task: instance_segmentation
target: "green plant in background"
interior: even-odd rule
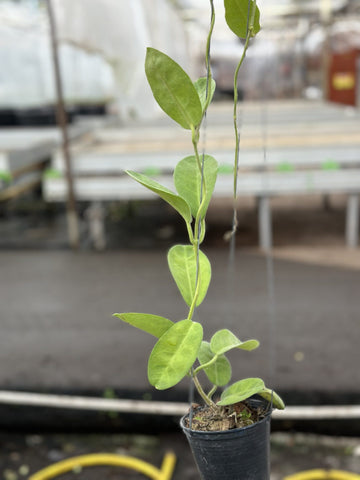
[[[127,172],[133,179],[152,191],[173,207],[182,216],[187,228],[189,244],[172,246],[167,257],[169,269],[188,308],[187,317],[176,322],[160,316],[146,313],[118,313],[114,315],[129,324],[156,337],[157,341],[150,355],[148,363],[148,378],[151,385],[160,390],[167,389],[177,384],[187,375],[191,377],[200,395],[206,404],[215,406],[213,396],[217,388],[227,386],[231,379],[232,369],[226,353],[234,349],[252,351],[260,345],[257,340],[242,341],[228,329],[219,329],[208,342],[203,339],[203,329],[202,324],[193,320],[194,310],[204,301],[211,278],[211,264],[200,247],[205,237],[205,217],[215,186],[218,170],[218,163],[212,156],[199,153],[201,127],[215,90],[215,82],[212,77],[210,66],[210,42],[215,20],[213,0],[210,0],[211,10],[211,20],[206,49],[206,60],[207,76],[193,82],[188,75],[173,59],[153,48],[147,48],[145,64],[146,75],[156,101],[166,114],[190,133],[193,153],[179,161],[174,171],[174,184],[176,192],[172,191],[145,175],[131,171]],[[250,41],[260,29],[258,8],[255,0],[225,0],[225,15],[228,26],[237,36],[244,40],[244,50],[234,75],[234,125],[235,135],[234,194],[236,194],[236,177],[239,146],[239,137],[236,116],[238,73]],[[261,378],[246,378],[232,384],[225,389],[216,405],[223,406],[235,404],[257,394],[271,401],[275,407],[282,409],[284,405],[280,397],[265,385]],[[205,392],[198,378],[200,372],[204,372],[212,385],[209,393]]]

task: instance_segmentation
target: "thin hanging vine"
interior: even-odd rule
[[[211,155],[199,153],[200,131],[215,90],[215,82],[212,78],[210,64],[210,46],[215,20],[214,0],[210,0],[211,18],[205,53],[206,76],[193,82],[179,64],[162,52],[148,47],[145,62],[145,72],[154,97],[165,113],[183,128],[190,131],[193,154],[180,160],[175,167],[174,178],[175,193],[152,178],[137,172],[126,171],[132,178],[156,194],[174,208],[184,220],[188,233],[189,244],[171,246],[167,256],[169,269],[183,299],[188,307],[186,319],[174,321],[158,315],[128,312],[115,315],[125,322],[156,337],[157,341],[150,355],[148,363],[148,378],[151,385],[160,390],[171,388],[187,376],[191,377],[198,392],[206,404],[218,407],[230,405],[244,400],[258,393],[279,408],[285,407],[281,398],[267,388],[261,378],[245,378],[226,387],[216,405],[212,398],[217,388],[226,386],[231,381],[232,369],[226,353],[233,349],[252,351],[260,345],[256,339],[242,341],[228,329],[222,327],[211,337],[210,342],[203,340],[203,325],[193,320],[194,311],[205,299],[211,279],[211,263],[200,247],[205,235],[205,216],[215,188],[219,164]],[[226,21],[231,30],[241,38],[245,39],[244,52],[235,73],[236,87],[238,73],[245,56],[250,40],[259,30],[259,11],[254,0],[224,0]],[[205,393],[198,376],[204,372],[212,386],[209,393]],[[239,137],[236,144],[236,159],[239,151]],[[235,117],[235,128],[238,138],[238,125]],[[237,169],[237,161],[234,167],[234,176]],[[235,114],[237,100],[235,95]]]

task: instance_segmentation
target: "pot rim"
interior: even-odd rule
[[[184,423],[185,418],[189,416],[189,412],[180,418],[180,425],[184,432],[189,433],[197,435],[197,434],[201,435],[205,434],[210,436],[213,435],[217,435],[222,434],[227,435],[234,434],[240,431],[245,431],[253,428],[267,421],[271,418],[272,409],[269,403],[267,401],[267,405],[269,405],[269,409],[266,413],[262,419],[250,425],[245,426],[227,430],[206,431],[204,430],[194,430],[190,428],[185,426]],[[252,400],[257,402],[258,400],[253,399]]]

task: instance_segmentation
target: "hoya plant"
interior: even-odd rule
[[[209,341],[204,340],[202,323],[193,320],[194,311],[205,299],[211,279],[211,263],[201,248],[205,235],[205,222],[207,210],[214,191],[218,170],[218,163],[213,156],[198,151],[204,117],[215,92],[215,82],[212,77],[210,65],[210,42],[215,20],[213,0],[209,0],[212,14],[207,42],[205,59],[207,75],[193,82],[181,66],[164,53],[153,48],[148,48],[145,61],[145,73],[155,99],[164,112],[182,128],[189,131],[192,147],[192,153],[178,162],[173,173],[174,190],[170,190],[148,176],[128,170],[128,175],[161,198],[177,211],[185,223],[188,236],[188,244],[172,246],[167,255],[169,269],[181,295],[188,308],[182,319],[176,320],[148,313],[119,313],[113,314],[123,321],[154,336],[157,340],[148,360],[148,378],[151,385],[160,390],[168,389],[176,385],[186,376],[190,376],[199,394],[207,405],[216,406],[233,405],[257,394],[272,402],[276,408],[285,408],[281,398],[259,378],[245,378],[230,384],[232,373],[231,365],[226,355],[231,350],[236,349],[250,352],[260,346],[256,339],[242,341],[229,329],[221,329],[214,334]],[[235,145],[234,177],[236,176],[239,139],[236,120],[237,82],[238,73],[251,38],[255,36],[260,29],[258,8],[254,0],[224,0],[227,26],[244,42],[244,51],[234,75],[234,111]],[[206,393],[199,379],[200,372],[204,372],[212,386]],[[212,399],[217,389],[225,386],[217,402]]]

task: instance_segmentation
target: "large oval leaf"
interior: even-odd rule
[[[195,293],[197,276],[197,257],[193,246],[189,245],[175,245],[168,251],[168,265],[174,279],[186,303],[190,306],[193,301]],[[198,278],[199,284],[199,290],[196,302],[196,306],[200,305],[206,295],[211,278],[211,266],[209,261],[203,252],[199,250]]]
[[[223,354],[217,358],[215,362],[208,367],[204,368],[204,371],[209,379],[214,385],[219,386],[223,386],[230,382],[232,372],[230,363],[227,358]],[[215,356],[211,350],[209,342],[202,341],[198,354],[198,358],[201,365],[205,364],[212,360]]]
[[[216,332],[211,339],[210,345],[211,349],[214,353],[219,355],[224,353],[232,349],[237,348],[249,351],[255,349],[259,346],[259,342],[254,339],[243,342],[234,335],[229,329],[223,329]]]
[[[116,313],[112,315],[117,317],[123,321],[158,338],[159,338],[173,325],[172,321],[164,317],[145,313],[138,313],[129,312],[125,313]]]
[[[225,18],[228,25],[231,30],[239,37],[245,39],[247,35],[248,23],[248,18],[251,18],[252,13],[254,8],[256,8],[254,17],[253,36],[260,31],[260,13],[258,8],[253,0],[251,0],[250,5],[250,10],[248,13],[249,7],[249,0],[224,0],[225,10]]]
[[[202,118],[202,108],[198,93],[190,78],[184,70],[173,60],[162,52],[152,48],[148,48],[145,63],[145,69],[146,75],[156,101],[166,114],[186,129],[190,129],[199,125]]]
[[[262,391],[265,386],[263,381],[259,378],[249,378],[238,381],[223,391],[218,405],[231,405],[242,401]]]
[[[202,198],[204,194],[204,189],[201,185],[202,181],[202,173],[196,160],[196,156],[188,156],[181,160],[177,165],[174,172],[174,181],[176,189],[180,196],[185,199],[190,207],[192,215],[195,218],[198,212]],[[205,200],[200,214],[202,219],[204,218],[215,186],[218,168],[218,163],[211,155],[204,155],[203,177],[206,191]]]
[[[151,352],[148,364],[148,376],[150,384],[161,390],[169,388],[181,381],[190,370],[196,359],[203,335],[203,330],[201,324],[188,320],[183,320],[176,323],[161,336]]]
[[[181,197],[177,195],[170,190],[166,187],[155,181],[147,176],[133,171],[127,170],[126,173],[132,178],[142,185],[155,193],[169,204],[183,217],[186,222],[190,223],[192,220],[190,208],[186,201]]]

